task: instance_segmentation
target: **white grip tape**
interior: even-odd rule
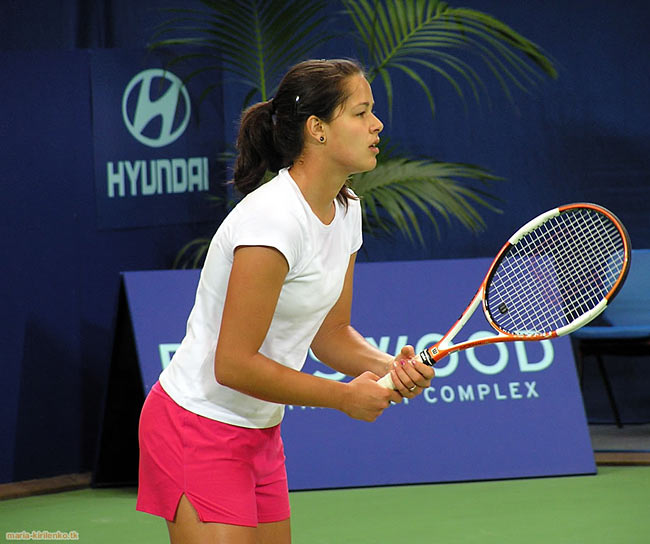
[[[391,377],[391,373],[387,374],[377,381],[378,384],[388,389],[395,390],[396,390],[396,388]]]

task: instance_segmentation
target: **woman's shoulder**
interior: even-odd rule
[[[231,228],[237,229],[251,227],[257,230],[296,230],[304,222],[301,218],[301,208],[289,181],[283,175],[279,174],[244,197],[231,211],[224,221]]]
[[[295,199],[292,188],[286,175],[282,171],[274,177],[261,185],[242,199],[235,208],[260,208],[273,211],[279,211],[291,206]]]

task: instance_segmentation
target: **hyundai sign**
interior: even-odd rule
[[[215,219],[215,210],[206,197],[210,193],[218,193],[224,186],[215,159],[223,140],[223,111],[221,97],[215,92],[199,106],[192,101],[192,96],[199,96],[207,82],[198,78],[185,84],[180,75],[164,68],[162,61],[154,55],[124,50],[101,50],[91,52],[91,67],[95,177],[99,228],[122,228],[206,221]],[[210,77],[220,77],[217,72]]]

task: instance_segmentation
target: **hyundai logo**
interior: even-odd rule
[[[179,138],[185,130],[188,124],[191,110],[188,92],[180,79],[170,72],[162,69],[147,69],[134,76],[126,87],[122,100],[122,113],[124,122],[131,135],[140,142],[150,147],[162,147],[170,144]]]

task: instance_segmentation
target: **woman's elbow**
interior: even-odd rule
[[[236,372],[233,371],[233,365],[229,363],[228,358],[217,352],[214,361],[214,376],[216,380],[220,385],[228,387],[234,387],[236,380]]]

